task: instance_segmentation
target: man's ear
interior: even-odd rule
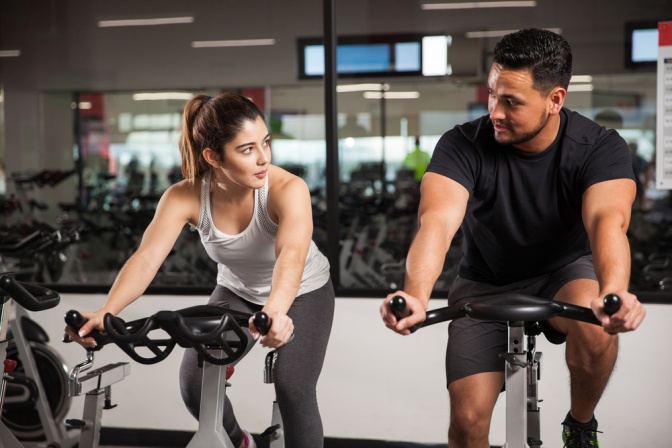
[[[552,89],[549,95],[550,107],[550,114],[558,114],[562,108],[564,104],[564,102],[567,92],[564,88],[557,86]]]
[[[202,154],[207,163],[213,167],[218,168],[220,165],[219,156],[212,150],[209,148],[207,148],[203,150]]]

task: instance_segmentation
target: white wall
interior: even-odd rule
[[[396,335],[385,328],[378,316],[379,299],[337,299],[335,320],[325,366],[318,387],[318,396],[327,437],[442,443],[446,441],[448,410],[448,401],[444,383],[444,354],[447,328],[445,324],[426,328],[409,337]],[[642,327],[635,332],[622,336],[620,357],[615,374],[596,413],[600,426],[602,444],[610,448],[668,448],[672,439],[672,427],[668,421],[672,411],[672,385],[668,377],[672,369],[672,354],[667,343],[672,339],[672,305],[647,305],[648,315]],[[184,408],[178,392],[178,369],[182,351],[178,348],[165,362],[150,367],[131,362],[131,376],[113,388],[113,399],[119,406],[103,415],[103,425],[112,427],[178,430],[196,430],[197,424]],[[270,423],[272,387],[262,382],[263,360],[266,349],[257,346],[238,366],[228,393],[234,402],[238,419],[245,428],[258,433]],[[564,347],[550,345],[540,337],[540,350],[544,353],[540,388],[542,415],[542,435],[547,448],[560,448],[560,424],[568,409],[568,376],[564,361]],[[58,308],[31,315],[45,328],[70,367],[84,359],[84,351],[78,345],[60,343],[63,325],[62,317],[68,309],[94,310],[102,303],[103,297],[64,294]],[[147,316],[161,309],[176,309],[203,303],[206,297],[147,296],[127,308],[121,316],[128,320]],[[504,444],[504,395],[497,406],[491,432],[491,444]],[[118,348],[111,346],[96,355],[96,366],[129,359]],[[83,398],[76,398],[71,411],[72,416],[80,415]],[[431,308],[444,307],[444,301],[434,300]]]

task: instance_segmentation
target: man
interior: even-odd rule
[[[380,308],[385,325],[400,334],[410,334],[408,328],[425,319],[432,288],[443,267],[445,255],[457,230],[462,226],[464,241],[458,275],[450,289],[449,304],[465,298],[513,291],[560,300],[592,308],[603,327],[561,318],[550,319],[548,329],[566,335],[566,358],[571,380],[571,407],[563,424],[562,437],[566,447],[597,447],[597,422],[593,413],[613,369],[617,357],[618,338],[614,333],[635,330],[646,314],[636,297],[628,292],[630,256],[626,232],[636,189],[627,145],[619,135],[563,107],[571,74],[572,52],[564,38],[547,30],[527,29],[507,35],[496,45],[493,63],[488,77],[489,115],[454,128],[440,138],[422,182],[418,221],[419,228],[407,256],[405,290],[388,295]],[[507,348],[506,324],[462,319],[450,322],[446,366],[451,415],[448,438],[450,448],[487,448],[492,411],[504,382],[504,364],[498,355]],[[411,314],[398,322],[389,308],[389,300],[396,294],[405,297]],[[622,300],[622,307],[614,316],[607,316],[602,305],[605,294],[616,293]]]

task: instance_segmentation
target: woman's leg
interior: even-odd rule
[[[293,448],[323,448],[324,440],[323,428],[316,396],[316,386],[323,364],[333,320],[334,306],[334,291],[330,281],[320,289],[297,297],[289,311],[288,315],[292,318],[295,328],[294,339],[279,349],[275,367],[275,386],[278,404],[283,421],[285,440],[285,446]]]

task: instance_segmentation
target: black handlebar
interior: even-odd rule
[[[13,278],[13,274],[9,273],[0,274],[0,289],[17,302],[21,306],[30,311],[41,311],[56,307],[60,301],[60,296],[53,290],[43,287],[18,281]],[[4,303],[8,298],[6,295],[0,299]]]
[[[155,364],[165,359],[177,344],[185,348],[194,348],[204,360],[212,364],[221,365],[229,364],[239,359],[245,352],[249,336],[240,328],[248,325],[250,314],[212,305],[201,305],[174,311],[160,311],[149,317],[127,322],[109,313],[105,315],[103,320],[105,332],[101,334],[103,338],[99,346],[113,341],[134,360],[142,364]],[[66,323],[74,328],[81,327],[84,323],[80,314],[73,310],[66,313]],[[159,337],[155,336],[154,330],[162,330]]]
[[[551,317],[558,316],[590,323],[597,325],[602,325],[591,309],[562,302],[516,293],[503,294],[463,300],[454,305],[429,311],[426,315],[426,319],[410,328],[411,333],[415,332],[418,328],[467,316],[480,320],[507,321],[537,321],[550,319]],[[411,314],[402,296],[394,296],[390,302],[390,307],[398,321]],[[604,310],[609,315],[615,314],[620,308],[622,303],[619,297],[613,293],[604,297]]]
[[[272,324],[271,320],[267,314],[263,311],[256,311],[253,316],[253,321],[254,325],[259,331],[262,336],[266,335],[270,329]]]

